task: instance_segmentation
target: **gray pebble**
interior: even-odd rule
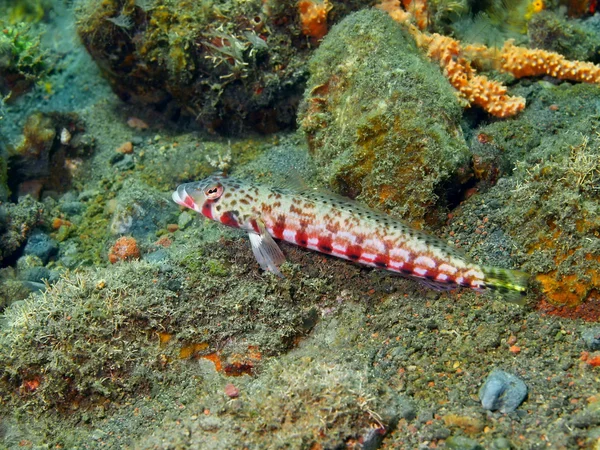
[[[511,450],[513,447],[510,441],[507,439],[503,437],[499,437],[494,439],[491,443],[490,448],[492,450]]]
[[[462,436],[450,436],[446,441],[446,448],[456,450],[484,450],[482,446],[476,441],[472,439]]]
[[[144,255],[143,259],[144,259],[149,262],[157,263],[162,262],[168,260],[169,257],[167,251],[163,249],[159,249],[151,253]]]
[[[193,215],[186,211],[183,211],[179,216],[178,221],[178,225],[179,229],[183,230],[184,229],[189,225],[193,218]]]
[[[513,412],[523,402],[527,395],[528,389],[524,382],[516,376],[499,369],[494,369],[488,376],[484,384],[479,391],[479,398],[484,409],[495,411],[498,410],[503,413]]]
[[[590,351],[595,351],[600,350],[600,326],[591,326],[591,327],[583,329],[581,336],[584,343],[585,348]]]
[[[68,201],[70,202],[65,202],[61,204],[60,203],[59,209],[64,213],[68,215],[76,215],[80,214],[84,211],[85,207],[85,206],[82,202],[76,201]]]

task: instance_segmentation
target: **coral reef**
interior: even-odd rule
[[[369,10],[341,19],[366,1],[330,1],[324,19],[310,25],[325,35],[322,41],[303,32],[298,1],[81,0],[78,28],[117,92],[179,118],[177,109],[193,98],[202,110],[198,121],[215,131],[239,130],[293,97],[280,122],[265,119],[257,128],[267,131],[293,119],[297,97],[306,79],[309,52],[320,46],[310,63],[312,74],[301,119],[302,132],[226,139],[188,130],[183,120],[175,126],[155,112],[122,103],[102,82],[88,57],[75,62],[69,50],[51,74],[52,94],[42,85],[2,109],[2,143],[14,149],[9,173],[12,194],[0,206],[0,446],[10,448],[396,448],[594,448],[600,435],[600,401],[594,390],[600,364],[597,325],[585,322],[600,320],[600,216],[598,196],[600,151],[597,84],[556,83],[551,78],[516,81],[510,93],[527,99],[527,108],[508,121],[471,111],[464,114],[450,85],[415,45],[413,36],[379,11]],[[168,198],[175,185],[209,175],[216,166],[233,174],[284,187],[300,175],[311,188],[329,182],[336,190],[429,228],[480,263],[528,270],[533,280],[527,306],[517,307],[496,298],[467,291],[439,292],[410,281],[282,243],[286,260],[283,280],[259,270],[245,235],[178,209]],[[421,25],[441,34],[463,2],[405,0],[404,8],[427,22]],[[535,33],[543,39],[574,26],[592,30],[593,19],[539,22]],[[462,42],[455,54],[472,64],[474,77],[491,67],[489,52],[471,58]],[[518,391],[505,391],[506,380],[480,390],[498,372],[520,379]],[[68,14],[47,17],[56,29],[69,28]],[[70,176],[59,183],[49,182],[66,162]],[[592,38],[582,44],[582,54],[593,50]],[[12,139],[24,128],[22,144]],[[230,110],[240,112],[225,125]]]
[[[0,206],[0,260],[3,264],[7,264],[5,260],[11,257],[26,241],[35,228],[43,224],[46,220],[46,209],[44,204],[37,202],[28,195],[17,204],[8,203]]]
[[[411,15],[401,10],[399,0],[387,0],[378,5],[378,8],[389,12],[394,20],[405,25],[415,39],[418,46],[426,51],[428,56],[439,63],[453,87],[458,91],[459,97],[469,105],[473,104],[481,107],[491,114],[498,117],[510,117],[522,111],[525,106],[525,99],[521,97],[513,97],[506,95],[507,90],[505,86],[482,75],[477,75],[473,65],[484,67],[490,64],[498,70],[512,75],[517,78],[544,75],[548,75],[563,80],[569,80],[592,83],[600,83],[600,67],[592,63],[577,61],[570,61],[560,54],[539,49],[531,49],[515,46],[512,40],[507,40],[499,51],[482,45],[462,45],[456,39],[435,33],[429,34],[421,31],[409,22]]]
[[[274,2],[254,0],[243,2],[190,2],[168,1],[148,9],[135,3],[118,0],[98,4],[82,2],[79,14],[78,31],[84,44],[121,98],[138,104],[151,105],[173,119],[186,114],[209,130],[237,133],[246,128],[267,132],[294,126],[296,109],[306,77],[306,60],[312,44],[307,38],[314,40],[325,34],[328,26],[328,12],[334,3],[305,2],[298,6],[295,1]],[[334,2],[338,15],[363,3],[356,0],[351,2]]]
[[[347,17],[330,31],[309,63],[311,74],[299,120],[300,126],[307,136],[310,149],[318,164],[321,176],[337,192],[408,219],[414,224],[422,226],[425,222],[439,223],[439,213],[448,200],[443,186],[451,184],[457,191],[468,178],[469,155],[460,128],[460,108],[450,87],[428,62],[421,59],[410,37],[381,12],[367,9]]]

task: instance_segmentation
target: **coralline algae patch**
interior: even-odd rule
[[[534,278],[540,285],[545,298],[540,302],[539,307],[549,313],[567,317],[579,317],[591,321],[600,321],[600,254],[581,248],[570,250],[565,253],[556,247],[566,240],[560,235],[555,239],[541,238],[539,243],[532,248],[539,248],[539,245],[546,245],[545,250],[553,251],[556,268],[547,272],[536,274]]]

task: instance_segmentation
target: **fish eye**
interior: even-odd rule
[[[210,186],[206,189],[205,189],[204,193],[207,199],[212,200],[218,199],[223,193],[223,186],[219,183]]]

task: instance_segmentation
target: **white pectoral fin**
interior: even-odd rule
[[[249,236],[252,250],[257,261],[263,270],[269,271],[283,278],[283,274],[279,271],[278,266],[282,264],[285,260],[285,256],[271,236],[265,228],[263,222],[257,221],[259,227],[260,233],[249,232]]]

